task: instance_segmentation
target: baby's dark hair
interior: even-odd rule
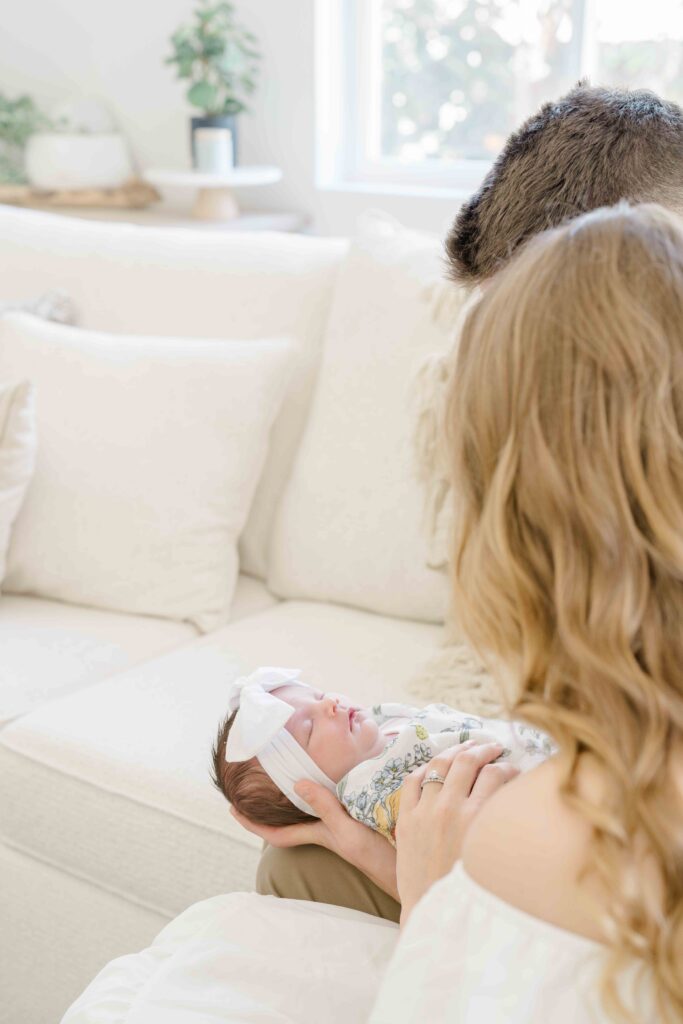
[[[228,737],[238,711],[236,710],[227,716],[220,724],[212,750],[212,766],[211,777],[214,784],[239,813],[255,823],[275,826],[286,825],[317,820],[312,816],[300,810],[283,794],[264,770],[256,757],[241,762],[226,762],[225,753]]]

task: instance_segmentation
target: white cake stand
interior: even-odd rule
[[[235,168],[224,174],[214,174],[196,171],[178,171],[158,169],[151,169],[143,172],[143,178],[156,187],[189,188],[198,189],[198,195],[193,208],[193,216],[199,219],[214,221],[231,221],[239,215],[239,208],[233,190],[240,187],[250,187],[275,183],[282,179],[282,170],[273,166],[246,166]]]

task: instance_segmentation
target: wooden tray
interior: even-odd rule
[[[37,208],[74,207],[140,209],[160,200],[161,196],[156,189],[141,179],[131,179],[119,188],[72,190],[43,190],[24,185],[0,184],[0,203]]]

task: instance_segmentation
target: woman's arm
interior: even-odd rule
[[[396,851],[383,836],[350,817],[336,797],[323,786],[307,781],[295,784],[295,791],[310,804],[319,816],[318,821],[278,827],[266,826],[253,823],[231,807],[231,813],[244,828],[277,847],[287,847],[310,844],[321,845],[342,857],[364,873],[372,881],[395,900],[399,899],[396,877]]]
[[[595,875],[582,876],[591,841],[591,824],[566,802],[561,793],[562,771],[558,757],[551,757],[548,761],[523,774],[485,805],[468,832],[462,850],[462,860],[466,873],[483,888],[526,913],[599,942],[607,941],[599,919],[608,897]],[[601,806],[605,797],[605,776],[590,755],[583,754],[577,770],[578,791],[582,798]],[[644,861],[638,870],[640,889],[647,891],[650,881],[656,885]],[[652,887],[652,898],[656,899],[657,888]]]
[[[485,801],[505,783],[519,774],[519,770],[509,763],[491,764],[504,748],[496,743],[479,744],[469,741],[444,752],[410,774],[404,784],[396,832],[397,854],[397,883],[401,905],[401,928],[405,925],[414,906],[434,882],[449,872],[460,855],[465,835],[472,821]],[[422,790],[421,783],[429,772],[435,772],[446,780],[442,783],[428,783]]]

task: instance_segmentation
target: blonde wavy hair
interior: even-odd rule
[[[683,222],[657,205],[621,206],[596,210],[530,241],[496,277],[464,323],[445,407],[445,429],[453,484],[455,521],[451,555],[454,608],[465,634],[495,676],[505,665],[508,713],[544,729],[559,742],[563,798],[593,826],[586,873],[595,873],[608,900],[602,923],[609,953],[601,985],[602,1000],[611,1019],[639,1023],[619,995],[618,974],[633,957],[651,972],[661,1020],[683,1020],[683,801],[673,779],[683,737]],[[578,795],[577,771],[586,754],[596,760],[609,784],[608,795],[597,804]],[[642,850],[662,881],[655,894],[638,883]]]

